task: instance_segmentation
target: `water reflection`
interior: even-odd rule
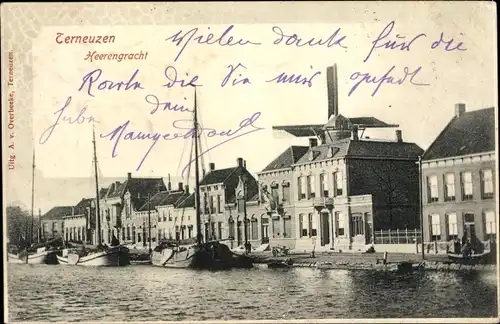
[[[402,277],[371,271],[333,271],[305,268],[282,270],[257,269],[216,272],[189,271],[145,266],[133,266],[121,268],[95,268],[52,266],[39,266],[8,264],[9,290],[9,320],[40,321],[100,320],[117,321],[199,320],[274,319],[397,317],[488,317],[496,314],[496,283],[487,278],[449,273],[426,272]]]

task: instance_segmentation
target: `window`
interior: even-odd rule
[[[455,174],[453,173],[448,173],[444,175],[444,180],[445,186],[444,188],[445,192],[445,201],[454,201],[455,199]]]
[[[233,239],[234,239],[235,233],[235,227],[234,220],[231,218],[230,218],[228,223],[229,227],[229,237]]]
[[[473,198],[473,192],[472,177],[472,173],[470,172],[464,172],[461,174],[462,194],[462,199],[465,200],[472,200]]]
[[[431,216],[430,214],[431,226],[431,240],[434,241],[439,241],[441,238],[440,216],[441,215],[436,214],[432,214]]]
[[[293,237],[291,235],[292,231],[291,218],[287,217],[283,218],[283,224],[284,228],[283,235],[284,238],[289,238]]]
[[[352,214],[351,219],[351,235],[353,236],[360,235],[364,235],[364,224],[362,214]]]
[[[290,202],[290,187],[289,183],[287,183],[282,185],[283,193],[283,202]]]
[[[448,240],[452,240],[458,237],[458,229],[457,214],[455,213],[451,213],[447,214],[447,220],[448,236]]]
[[[342,213],[337,212],[336,214],[337,228],[337,236],[344,236],[345,234],[345,215]]]
[[[257,219],[253,218],[251,221],[251,239],[254,240],[258,240],[258,224]]]
[[[439,200],[438,191],[438,181],[437,176],[433,175],[427,178],[428,200],[429,203],[433,202],[437,202]]]
[[[315,177],[313,176],[308,176],[307,179],[307,189],[308,199],[316,197],[315,196]]]
[[[304,227],[304,214],[300,214],[299,217],[299,233],[300,237],[306,237],[308,236],[308,232],[307,228]]]
[[[280,237],[280,228],[279,219],[273,219],[272,222],[273,238],[277,238]]]
[[[299,177],[298,180],[298,198],[299,200],[304,199],[306,199],[306,193],[305,195],[306,185],[306,178],[304,177]]]
[[[261,218],[262,239],[263,244],[264,243],[267,243],[269,240],[268,228],[269,226],[269,219],[267,218]]]
[[[222,212],[221,205],[221,196],[219,195],[217,195],[217,213],[221,213]]]
[[[193,227],[189,226],[191,227],[188,227],[188,238],[192,238],[193,231]]]
[[[317,236],[317,234],[316,223],[312,213],[311,212],[308,216],[308,221],[309,237],[313,237]]]
[[[490,238],[494,238],[494,237],[496,233],[496,225],[495,212],[493,211],[487,211],[484,213],[485,227],[485,232],[489,237]]]
[[[342,172],[338,171],[333,174],[334,178],[334,196],[341,196],[343,193],[343,185]]]
[[[482,198],[485,199],[493,198],[493,176],[491,168],[486,170],[481,171],[481,178],[482,194]]]
[[[277,184],[275,184],[271,186],[271,194],[273,201],[277,204],[279,204],[279,185]]]
[[[210,202],[210,208],[209,213],[213,213],[214,211],[214,196],[210,196],[209,200]]]
[[[328,197],[329,195],[327,178],[326,174],[320,174],[320,193],[322,197]]]
[[[122,241],[125,241],[126,239],[126,229],[124,228],[122,228]]]
[[[222,239],[222,222],[218,222],[218,229],[217,227],[218,237],[220,239]]]

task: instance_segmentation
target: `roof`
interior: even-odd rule
[[[73,206],[56,206],[51,209],[46,213],[42,216],[42,219],[47,220],[59,220],[63,218],[65,216],[72,215],[73,211]]]
[[[108,188],[101,188],[99,192],[99,199],[103,199],[106,195],[108,190]]]
[[[291,167],[294,164],[309,150],[309,146],[292,146],[287,149],[261,171],[263,172]]]
[[[115,182],[109,186],[106,198],[122,198],[126,191],[128,190],[133,198],[137,198],[146,197],[150,194],[155,194],[160,191],[165,191],[166,187],[163,181],[163,178],[130,178],[123,182]]]
[[[430,160],[488,152],[495,150],[495,112],[494,107],[472,111],[465,112],[459,117],[454,117],[441,132],[423,155],[423,160]]]
[[[240,167],[230,167],[232,168],[219,169],[213,170],[207,173],[200,182],[200,185],[209,185],[219,183],[224,183],[226,179],[227,179]]]
[[[195,197],[194,193],[191,193],[188,197],[184,196],[183,199],[180,199],[177,204],[177,208],[187,208],[191,207],[194,208],[195,206]]]
[[[175,205],[178,201],[187,196],[183,191],[163,191],[153,195],[148,203],[147,199],[144,204],[137,211],[146,211],[150,208],[153,209],[159,206]]]
[[[82,198],[82,200],[74,207],[75,209],[74,214],[86,214],[87,212],[87,208],[93,207],[92,206],[92,201],[95,199],[91,198]]]
[[[346,138],[333,143],[320,145],[307,150],[307,152],[295,163],[298,164],[309,163],[313,161],[342,158],[344,157],[351,158],[375,157],[380,158],[416,159],[424,152],[418,145],[414,143],[387,141],[365,140],[354,140]],[[314,152],[313,159],[310,159],[310,151]]]

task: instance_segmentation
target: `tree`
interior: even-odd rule
[[[31,224],[32,222],[30,213],[18,206],[7,206],[6,210],[7,216],[7,221],[8,235],[9,243],[16,245],[23,245],[27,236],[30,237]],[[38,222],[34,222],[33,227],[32,242],[35,238],[38,230]]]

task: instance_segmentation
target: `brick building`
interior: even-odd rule
[[[446,242],[458,238],[469,237],[474,235],[481,240],[486,241],[495,237],[497,223],[496,219],[495,180],[496,175],[495,146],[495,108],[489,108],[466,112],[465,104],[456,104],[455,113],[453,117],[424,154],[422,160],[422,183],[424,239],[428,241]]]
[[[209,163],[209,169],[200,182],[201,218],[204,238],[230,241],[230,244],[234,246],[241,245],[245,240],[245,236],[249,241],[252,236],[251,230],[256,228],[252,225],[257,219],[254,210],[257,205],[258,191],[258,184],[256,180],[246,168],[246,163],[242,158],[238,158],[236,162],[236,166],[222,169],[216,169],[214,163]],[[245,200],[247,201],[246,210],[247,214],[246,219],[244,214],[245,210]],[[257,237],[254,232],[253,237]]]
[[[104,243],[111,243],[113,235],[117,238],[123,237],[122,229],[128,227],[137,229],[141,227],[140,231],[136,231],[136,233],[144,233],[143,224],[134,224],[137,222],[135,214],[147,201],[151,197],[159,192],[167,190],[162,178],[133,178],[129,172],[127,178],[124,182],[116,181],[109,186],[106,192],[100,199],[100,214],[101,238]],[[145,239],[143,234],[140,236],[141,242]]]
[[[74,214],[74,210],[73,206],[56,206],[51,209],[41,217],[41,239],[45,241],[56,238],[63,237],[64,229],[64,217],[68,215]]]

